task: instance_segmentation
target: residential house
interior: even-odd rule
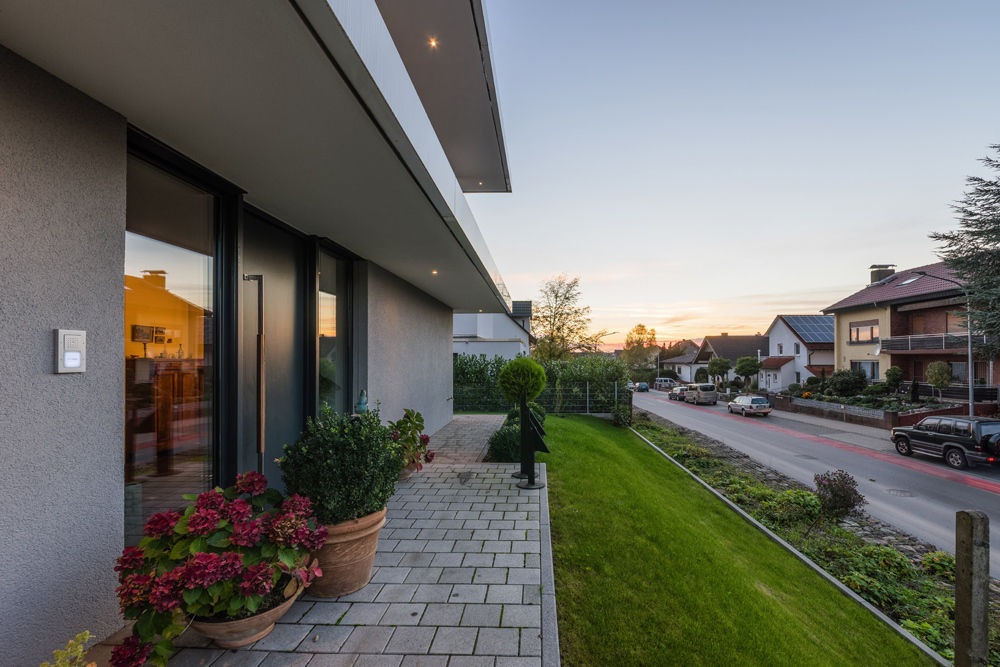
[[[471,313],[454,315],[453,352],[459,354],[484,355],[489,358],[500,356],[507,359],[528,355],[535,339],[531,332],[532,301],[512,301],[511,313]]]
[[[0,333],[5,353],[0,365],[0,485],[6,496],[0,515],[0,561],[21,566],[0,582],[0,652],[6,665],[38,664],[85,627],[100,639],[121,627],[113,562],[149,514],[255,467],[260,446],[268,479],[281,484],[274,460],[321,403],[349,411],[363,389],[388,420],[410,407],[423,413],[429,433],[451,421],[453,315],[457,312],[511,315],[509,297],[466,201],[465,192],[508,192],[510,183],[482,1],[421,3],[387,0],[271,2],[57,3],[9,0],[0,21],[0,225]],[[264,377],[258,377],[258,349],[266,360]]]
[[[775,392],[783,390],[793,383],[803,384],[808,377],[828,375],[834,371],[834,317],[827,315],[778,315],[768,328],[765,335],[769,338],[769,355],[763,360],[757,383],[761,389]]]
[[[730,360],[734,368],[739,358],[749,356],[761,359],[767,358],[769,350],[769,341],[768,336],[759,334],[751,335],[740,335],[732,336],[725,332],[717,336],[706,336],[703,340],[695,359],[695,363],[707,365],[712,358],[724,358]],[[736,377],[732,368],[727,374],[723,381],[730,381]]]
[[[927,366],[934,361],[945,361],[951,366],[953,382],[967,386],[970,374],[967,361],[968,335],[964,311],[965,297],[958,277],[941,262],[896,272],[893,265],[875,265],[871,267],[870,282],[866,287],[824,309],[824,313],[835,317],[835,365],[837,370],[848,369],[860,370],[871,380],[884,379],[886,368],[897,365],[903,372],[904,380],[925,382]],[[991,360],[974,360],[973,376],[975,384],[993,387],[997,382],[997,374]]]
[[[661,358],[659,364],[661,372],[665,370],[671,370],[677,373],[679,379],[684,382],[694,382],[694,375],[698,368],[706,367],[707,363],[699,363],[695,361],[700,349],[700,345],[690,340],[683,340],[683,353],[677,356],[666,358]]]

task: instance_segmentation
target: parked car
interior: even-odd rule
[[[716,404],[718,396],[716,388],[714,384],[690,384],[687,391],[684,396],[685,402],[696,404]]]
[[[767,399],[763,397],[745,395],[741,395],[728,403],[728,409],[729,413],[739,413],[746,417],[757,414],[765,416],[769,415],[772,409]]]
[[[906,456],[918,453],[942,457],[949,466],[958,469],[963,469],[978,463],[995,464],[1000,460],[1000,419],[977,417],[943,416],[930,416],[913,426],[896,427],[890,430],[890,438],[899,454]]]
[[[635,384],[633,381],[629,380],[627,386],[627,387],[630,391],[634,391],[635,389]]]
[[[649,388],[648,383],[644,382],[639,382],[636,386],[636,390],[634,391],[641,392],[648,392]]]
[[[664,389],[669,390],[677,385],[677,381],[671,378],[661,377],[663,378],[656,378],[654,384],[657,389]]]
[[[678,385],[672,389],[668,395],[669,400],[674,400],[685,401],[685,394],[688,388],[684,385]]]

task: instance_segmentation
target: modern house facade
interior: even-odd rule
[[[935,361],[945,361],[952,368],[952,382],[966,387],[970,377],[967,360],[968,334],[964,312],[965,298],[958,278],[942,262],[896,272],[892,265],[873,265],[869,286],[828,307],[822,311],[835,317],[835,362],[837,370],[846,369],[860,370],[872,380],[884,379],[886,369],[895,365],[902,370],[905,381],[926,382],[927,365]],[[986,388],[997,385],[997,370],[990,360],[975,358],[971,375],[976,385]],[[973,342],[980,338],[973,333]]]
[[[529,355],[534,338],[531,333],[532,301],[512,301],[511,313],[458,313],[454,315],[453,348],[454,354],[485,355],[488,359],[498,355],[506,360]]]
[[[465,192],[508,192],[510,185],[482,2],[419,4],[393,0],[313,0],[233,6],[219,3],[38,3],[25,0],[5,3],[0,29],[0,203],[0,330],[8,353],[0,364],[0,484],[9,499],[1,511],[0,554],[6,563],[32,563],[32,572],[5,577],[0,585],[0,643],[6,664],[37,664],[85,627],[99,639],[120,628],[113,565],[123,546],[136,543],[144,518],[258,464],[274,483],[281,483],[274,460],[322,403],[349,411],[363,390],[388,419],[409,407],[423,412],[430,433],[451,421],[452,331],[455,312],[510,314],[510,299],[465,199]]]
[[[803,383],[808,377],[828,375],[834,371],[834,317],[826,315],[778,315],[765,332],[769,342],[769,355],[762,363],[757,383],[761,389],[776,392],[785,389],[792,383]]]

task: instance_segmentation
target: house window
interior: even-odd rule
[[[339,259],[321,250],[318,259],[318,298],[317,307],[318,341],[317,396],[319,405],[328,404],[336,411],[348,410],[351,396],[349,392],[347,335],[348,331],[347,296],[348,282],[346,261]]]
[[[800,345],[797,341],[795,344],[794,342],[794,355],[798,356],[799,355],[801,350]]]
[[[801,384],[801,372],[797,371],[795,373],[795,382],[799,384]]]
[[[849,342],[852,344],[861,344],[872,343],[879,340],[879,325],[878,320],[869,320],[865,321],[850,322],[850,335]]]
[[[783,353],[783,345],[782,343],[778,343],[777,346],[777,351],[778,355],[784,354]]]
[[[879,379],[879,362],[875,361],[851,361],[851,371],[861,371],[869,381],[873,381]]]
[[[967,362],[948,362],[951,370],[951,378],[952,382],[966,383],[968,382],[967,371]]]
[[[214,195],[130,155],[127,164],[127,196],[124,269],[124,392],[125,404],[124,461],[125,491],[125,544],[136,545],[142,537],[142,526],[151,514],[173,509],[182,503],[182,494],[203,492],[213,486],[215,475],[215,391],[216,233],[218,201]]]

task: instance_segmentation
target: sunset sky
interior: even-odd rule
[[[617,343],[636,322],[655,328],[661,340],[763,331],[777,313],[813,313],[867,284],[870,263],[897,263],[900,269],[936,261],[928,233],[956,226],[949,205],[963,194],[965,176],[984,173],[978,161],[1000,137],[1000,87],[998,83],[1000,3],[994,1],[700,2],[648,2],[485,0],[513,190],[512,194],[469,195],[470,204],[514,299],[536,299],[540,283],[558,272],[581,277],[584,303],[593,307],[593,326],[618,332],[606,340]]]

